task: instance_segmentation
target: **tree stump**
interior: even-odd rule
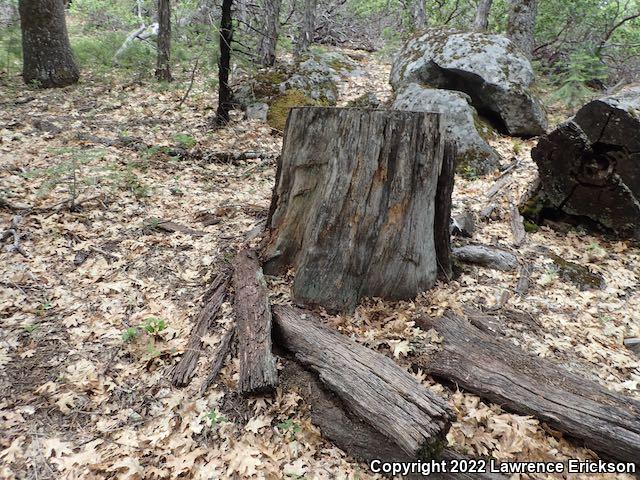
[[[552,211],[587,218],[605,227],[626,235],[640,237],[640,167],[640,86],[625,90],[618,94],[588,103],[573,118],[542,138],[531,154],[539,167],[542,199],[541,206]]]
[[[434,286],[438,273],[438,264],[449,265],[449,215],[435,212],[450,212],[452,168],[443,168],[443,159],[455,159],[455,146],[445,142],[441,135],[439,115],[431,113],[335,108],[293,108],[287,122],[282,154],[278,170],[269,223],[271,236],[264,253],[266,273],[279,274],[292,265],[296,270],[293,291],[294,298],[304,303],[323,306],[331,311],[350,311],[364,297],[380,297],[388,299],[408,299]],[[449,177],[439,183],[441,172]]]

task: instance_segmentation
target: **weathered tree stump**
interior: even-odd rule
[[[273,306],[274,330],[279,345],[294,354],[297,361],[309,370],[317,374],[323,386],[335,395],[358,427],[357,431],[368,432],[361,438],[335,431],[332,437],[338,437],[366,457],[376,453],[392,455],[399,454],[406,458],[416,458],[430,459],[438,455],[446,442],[444,439],[454,415],[445,401],[417,382],[412,376],[386,356],[358,344],[343,335],[322,325],[320,319],[310,312],[291,307]],[[334,429],[344,429],[344,425],[340,423],[335,425]],[[372,438],[376,440],[372,445],[367,442]]]
[[[541,182],[542,204],[547,208],[554,209],[570,215],[587,217],[601,225],[625,235],[640,237],[640,134],[640,86],[625,90],[619,94],[591,102],[584,106],[573,119],[561,125],[551,133],[543,137],[531,153],[538,166]]]
[[[296,270],[293,291],[295,299],[304,303],[320,305],[332,311],[352,310],[363,297],[381,297],[389,299],[407,299],[434,286],[438,272],[438,251],[446,273],[449,247],[449,210],[451,199],[451,179],[439,180],[441,172],[453,178],[452,168],[443,168],[443,158],[455,159],[455,146],[446,144],[440,134],[439,115],[430,113],[306,107],[293,109],[288,119],[270,219],[271,238],[265,250],[265,272],[278,273],[292,265]]]

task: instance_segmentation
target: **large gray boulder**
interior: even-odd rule
[[[393,63],[390,82],[396,92],[410,83],[420,83],[435,88],[461,91],[470,96],[474,106],[480,115],[489,119],[508,134],[522,136],[536,136],[544,133],[547,127],[546,115],[539,102],[529,90],[535,77],[530,61],[504,36],[479,33],[461,33],[449,31],[429,30],[425,34],[409,41],[404,47]]]
[[[483,175],[489,173],[499,167],[499,154],[487,143],[486,138],[491,135],[490,128],[481,122],[475,110],[470,104],[470,98],[465,94],[460,92],[427,88],[415,83],[411,83],[398,90],[392,109],[412,111],[433,112],[444,114],[441,119],[448,135],[456,141],[458,149],[457,168],[458,173],[473,173]]]

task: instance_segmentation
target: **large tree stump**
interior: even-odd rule
[[[640,463],[640,403],[630,398],[609,391],[595,382],[573,373],[550,361],[525,352],[507,340],[481,331],[466,320],[449,312],[442,318],[418,318],[416,324],[426,330],[433,328],[443,337],[442,351],[415,363],[436,378],[444,379],[501,406],[508,411],[534,416],[554,428],[569,435],[585,446],[606,457],[621,461]]]
[[[551,133],[543,137],[531,153],[538,166],[541,182],[542,196],[546,207],[572,215],[586,217],[606,227],[627,235],[640,236],[640,134],[640,86],[625,90],[619,94],[591,102],[584,106],[573,119],[561,125]]]
[[[341,438],[362,456],[367,457],[376,453],[393,456],[399,452],[406,458],[416,458],[430,459],[438,454],[446,442],[444,439],[454,415],[444,400],[431,392],[386,356],[362,346],[335,331],[323,326],[318,317],[309,312],[291,307],[273,306],[274,330],[280,346],[295,354],[296,360],[309,370],[317,374],[323,385],[337,397],[359,427],[355,432],[356,436],[340,436],[340,432],[334,432],[332,436]],[[357,434],[359,430],[368,433],[359,438]],[[343,429],[341,422],[333,429]],[[374,439],[373,446],[368,442]]]
[[[447,158],[455,158],[454,145],[445,144],[440,132],[439,114],[394,111],[305,107],[293,109],[288,119],[270,219],[271,237],[265,251],[265,272],[271,273],[281,272],[291,265],[297,270],[292,291],[297,301],[323,306],[332,311],[352,310],[362,297],[381,297],[389,299],[407,299],[435,285],[438,269],[437,252],[448,253],[449,222],[447,205],[438,205],[444,214],[436,215],[436,203],[451,203],[450,181],[440,181],[441,191],[438,199],[438,182],[446,152]],[[446,175],[453,176],[452,169],[446,168]]]

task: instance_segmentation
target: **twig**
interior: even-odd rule
[[[106,251],[100,248],[94,246],[90,246],[89,249],[106,257],[111,258],[115,260],[119,260],[122,258],[121,257],[115,254]]]
[[[18,230],[18,226],[22,221],[22,216],[16,214],[12,219],[9,228],[0,234],[0,242],[4,242],[11,237],[13,237],[13,244],[7,247],[7,251],[12,252],[17,252],[24,256],[25,258],[29,257],[28,253],[24,250],[20,243],[22,237]]]
[[[199,62],[199,58],[197,58],[191,73],[190,82],[187,90],[179,103],[178,108],[180,109],[188,97],[192,89],[194,82],[195,75]]]

